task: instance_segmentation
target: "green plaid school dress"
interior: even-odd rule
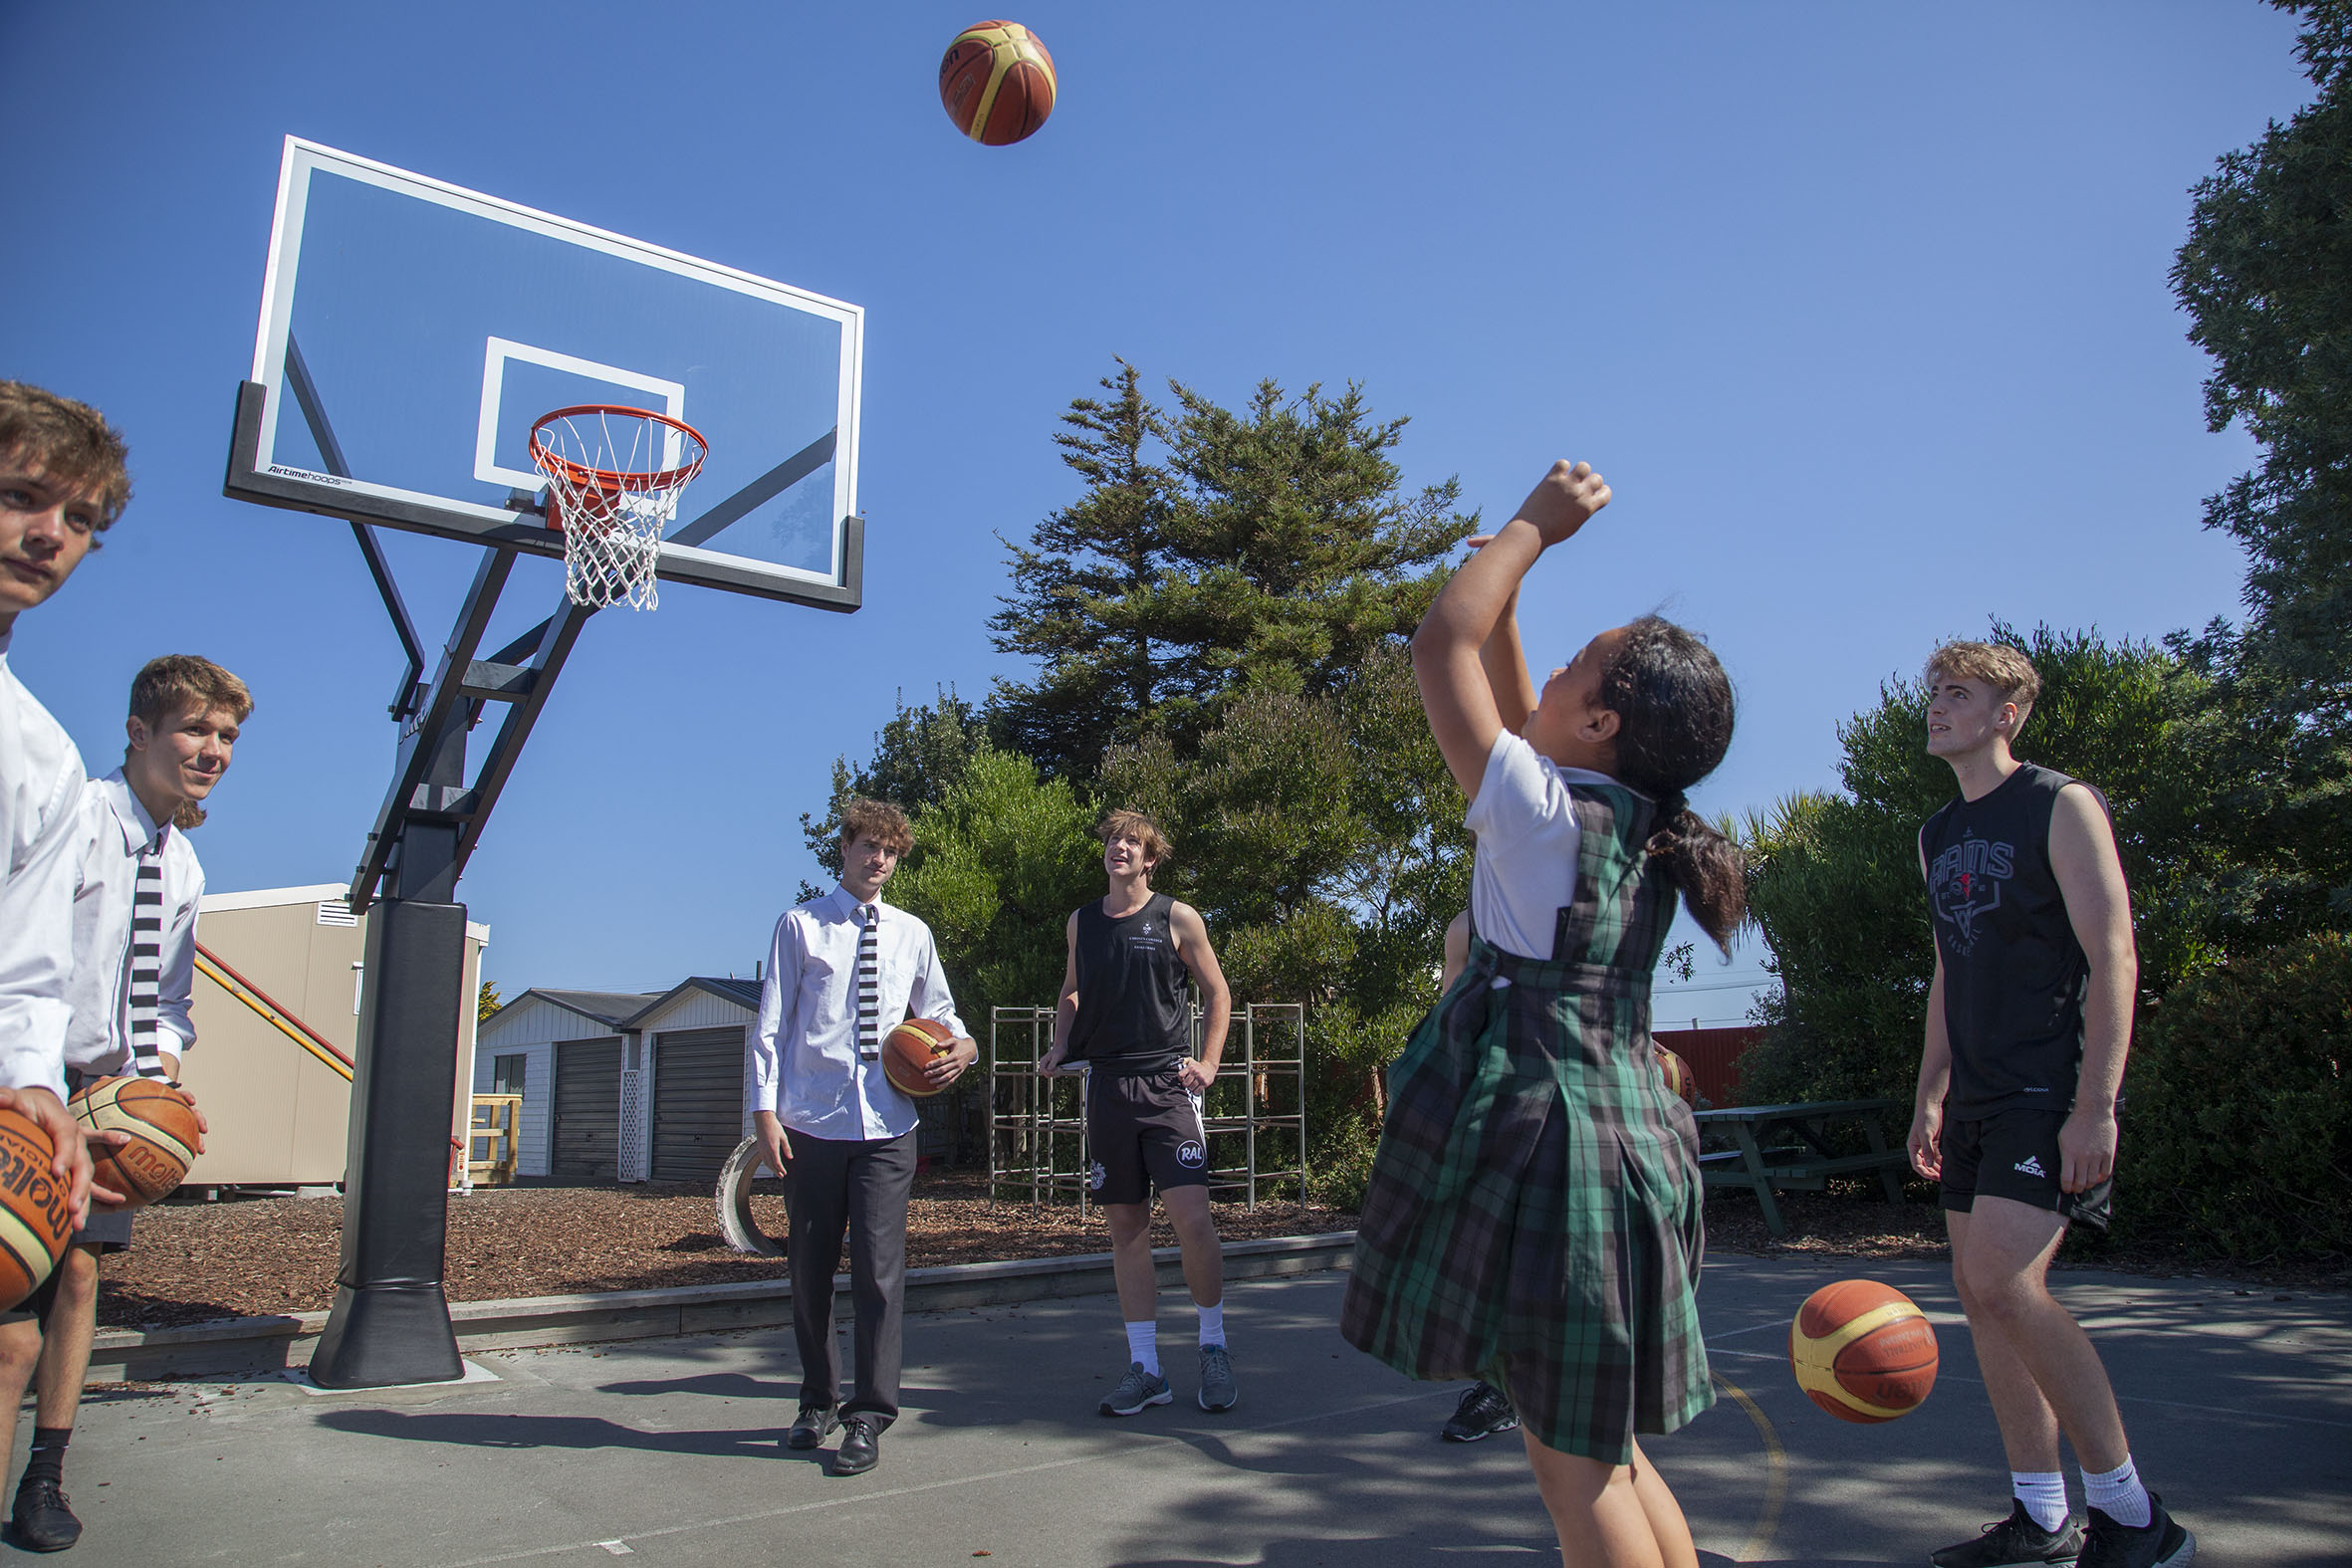
[[[1416,1379],[1485,1379],[1506,1388],[1527,1430],[1550,1448],[1611,1463],[1628,1463],[1634,1434],[1671,1434],[1714,1403],[1694,1299],[1704,1242],[1696,1126],[1686,1105],[1666,1088],[1652,1058],[1649,985],[1674,913],[1674,887],[1644,851],[1654,807],[1620,786],[1570,785],[1581,838],[1573,903],[1560,911],[1551,962],[1503,953],[1475,935],[1466,972],[1422,1022],[1389,1073],[1390,1106],[1359,1226],[1340,1327],[1350,1343]]]

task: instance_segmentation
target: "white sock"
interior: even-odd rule
[[[2095,1474],[2084,1469],[2083,1478],[2087,1505],[2096,1507],[2120,1524],[2142,1529],[2152,1521],[2152,1503],[2148,1492],[2137,1475],[2135,1463],[2128,1455],[2123,1463],[2111,1471]]]
[[[2069,1512],[2062,1472],[2029,1472],[2011,1471],[2012,1493],[2039,1527],[2045,1531],[2055,1532],[2061,1528]]]
[[[1156,1377],[1162,1373],[1156,1346],[1156,1321],[1126,1322],[1125,1329],[1131,1361],[1140,1364],[1148,1374]]]
[[[1215,1305],[1197,1306],[1199,1317],[1199,1344],[1203,1347],[1217,1346],[1222,1347],[1225,1343],[1222,1301]]]

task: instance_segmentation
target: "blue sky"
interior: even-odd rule
[[[1469,501],[1502,518],[1555,455],[1590,459],[1614,482],[1616,504],[1529,583],[1526,635],[1535,658],[1563,658],[1593,630],[1657,605],[1710,635],[1742,689],[1741,734],[1698,805],[1735,811],[1834,782],[1836,725],[1940,639],[2002,617],[2146,638],[2234,611],[2242,560],[2200,525],[2200,502],[2251,458],[2241,435],[2205,432],[2196,352],[2164,282],[2196,179],[2304,100],[2288,18],[2250,0],[1905,7],[1858,4],[1025,6],[1061,73],[1058,112],[1030,143],[994,150],[958,138],[935,100],[937,56],[976,12],[945,6],[149,4],[0,8],[16,164],[0,371],[97,402],[128,434],[138,491],[130,512],[55,602],[20,622],[13,662],[103,770],[116,755],[127,679],[153,653],[201,651],[246,675],[260,703],[198,844],[215,890],[348,880],[389,777],[397,650],[347,529],[220,496],[235,389],[250,363],[282,137],[289,132],[858,304],[867,310],[860,499],[867,518],[867,606],[853,618],[675,586],[652,615],[602,614],[587,629],[463,884],[497,984],[655,989],[690,973],[746,973],[811,862],[797,830],[839,753],[865,754],[896,693],[982,695],[1005,672],[984,627],[1005,584],[1001,545],[1077,492],[1050,442],[1059,412],[1120,357],[1234,403],[1258,381],[1362,383],[1377,413],[1412,416],[1400,458],[1415,485],[1460,475]],[[437,646],[474,562],[465,547],[392,536],[389,547],[426,640]],[[1736,1017],[1737,987],[1661,1003],[1660,1013]],[[553,568],[526,560],[520,598],[552,598]]]

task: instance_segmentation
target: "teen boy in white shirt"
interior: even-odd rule
[[[188,654],[150,660],[131,685],[124,765],[84,787],[85,815],[74,917],[75,967],[69,991],[74,1009],[64,1052],[70,1089],[97,1077],[134,1074],[176,1080],[180,1056],[196,1039],[190,1019],[197,915],[205,879],[186,832],[204,820],[203,802],[224,775],[253,701],[243,681],[214,663]],[[43,1326],[34,1443],[11,1512],[18,1540],[41,1551],[72,1546],[83,1530],[62,1489],[62,1469],[95,1333],[99,1257],[129,1246],[132,1212],[95,1209],[31,1303]],[[152,859],[157,873],[155,903],[142,915],[137,902],[142,861]],[[152,987],[152,1011],[140,1007],[142,979]]]
[[[892,1027],[911,1014],[936,1019],[955,1033],[955,1049],[932,1060],[927,1076],[942,1089],[977,1059],[977,1047],[960,1020],[927,924],[877,897],[913,839],[904,813],[887,803],[855,799],[842,809],[840,887],[784,914],[777,926],[752,1044],[755,1122],[773,1170],[791,1170],[787,1249],[803,1378],[798,1415],[785,1441],[792,1450],[815,1450],[837,1426],[842,1432],[832,1473],[857,1474],[878,1462],[878,1439],[898,1415],[906,1214],[916,1163],[914,1101],[888,1081],[877,1047]],[[834,1335],[833,1286],[846,1232],[855,1313],[855,1398],[841,1405]]]

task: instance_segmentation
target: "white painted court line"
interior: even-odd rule
[[[2274,1422],[2317,1426],[2340,1430],[2352,1430],[2352,1423],[2273,1412],[2248,1411],[2240,1408],[2217,1407],[2139,1396],[2116,1394],[2119,1403],[2139,1404],[2228,1416],[2258,1422]],[[1735,1350],[1716,1351],[1711,1348],[1709,1354],[1742,1359],[1760,1359],[1785,1363],[1786,1357],[1780,1354]],[[1940,1373],[1939,1381],[1962,1383],[1983,1387],[1982,1381],[1960,1375]]]
[[[1188,1445],[1198,1432],[1127,1441],[1115,1452],[1086,1455],[983,1473],[858,1492],[723,1517],[637,1531],[611,1542],[593,1539],[580,1540],[451,1562],[446,1568],[482,1568],[486,1565],[541,1558],[593,1547],[607,1549],[626,1540],[652,1540],[957,1487],[988,1483],[1078,1466],[1126,1459],[1140,1450]],[[1432,1390],[1417,1392],[1231,1429],[1235,1438],[1431,1399]]]

